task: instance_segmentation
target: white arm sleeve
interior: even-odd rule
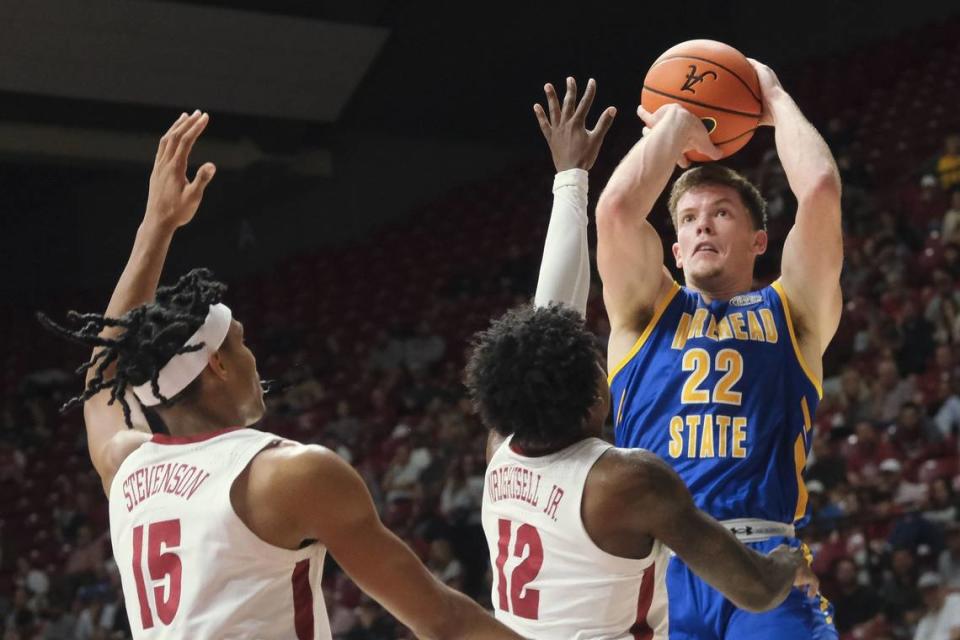
[[[554,199],[534,301],[535,306],[545,306],[552,302],[561,303],[573,308],[585,316],[590,284],[590,262],[587,231],[588,219],[587,212],[588,178],[587,170],[571,169],[556,174],[553,187]]]

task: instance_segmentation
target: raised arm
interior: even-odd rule
[[[137,232],[131,254],[115,288],[105,313],[108,317],[117,318],[134,308],[153,300],[174,231],[194,218],[205,188],[215,173],[214,164],[207,163],[200,167],[193,181],[187,180],[186,171],[190,151],[209,121],[208,114],[195,111],[192,115],[182,114],[161,139],[150,178],[145,214]],[[90,457],[107,490],[114,473],[126,454],[146,438],[146,434],[128,430],[119,404],[109,405],[110,391],[105,389],[85,402],[84,415]],[[110,327],[102,331],[101,338],[115,337],[121,329]],[[112,377],[115,367],[109,365],[102,372],[106,381]],[[90,382],[98,371],[99,365],[88,370],[86,382]],[[99,350],[92,352],[95,358]]]
[[[587,232],[588,221],[587,208],[588,172],[595,162],[604,138],[612,123],[616,110],[612,107],[606,108],[591,131],[586,129],[586,119],[596,93],[596,82],[590,78],[580,104],[576,103],[577,86],[573,77],[567,77],[567,86],[562,108],[552,84],[544,86],[549,112],[549,116],[539,104],[534,105],[534,111],[543,134],[549,145],[556,172],[553,188],[554,198],[535,297],[535,304],[542,307],[552,302],[568,305],[585,316],[590,284],[590,260]]]
[[[710,141],[706,129],[698,118],[678,105],[670,104],[662,107],[654,114],[638,111],[651,130],[630,151],[615,170],[600,197],[597,208],[598,250],[598,268],[603,283],[605,303],[613,331],[642,332],[656,302],[670,285],[671,278],[663,263],[663,250],[660,237],[646,218],[667,184],[676,164],[686,165],[684,151],[695,149],[713,157],[719,157],[719,151]]]
[[[609,492],[604,498],[606,513],[597,512],[595,519],[613,539],[652,537],[659,540],[673,551],[699,576],[742,609],[757,612],[772,609],[784,600],[793,586],[808,585],[808,593],[816,593],[817,580],[800,550],[782,546],[767,555],[759,554],[739,542],[734,535],[713,518],[696,508],[688,490],[676,472],[654,454],[638,450],[613,450],[600,459],[607,475]]]
[[[799,203],[795,222],[785,241],[781,266],[781,282],[798,323],[806,330],[801,339],[816,357],[815,365],[819,371],[819,360],[837,329],[842,308],[840,281],[843,258],[841,219],[841,184],[836,164],[828,146],[814,127],[807,121],[794,101],[784,90],[775,74],[769,67],[751,60],[758,74],[764,105],[764,116],[761,123],[774,126],[777,151],[790,187]]]
[[[273,475],[270,490],[263,493],[263,497],[269,500],[286,531],[300,531],[296,538],[315,539],[325,546],[337,562],[357,585],[421,638],[482,640],[515,639],[520,637],[498,622],[472,600],[443,584],[428,571],[409,547],[386,528],[379,519],[368,490],[355,470],[329,450],[315,446],[284,447],[273,454],[276,471]]]

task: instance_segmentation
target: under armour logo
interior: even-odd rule
[[[748,536],[753,534],[753,527],[749,526],[743,527],[730,527],[730,531],[735,535],[748,535]]]
[[[715,81],[718,75],[714,72],[709,70],[701,74],[697,75],[697,66],[692,64],[689,67],[689,72],[683,85],[680,91],[688,91],[692,93],[696,93],[696,91],[693,87],[702,82],[707,76],[711,76]]]

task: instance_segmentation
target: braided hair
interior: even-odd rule
[[[66,326],[58,324],[42,313],[37,312],[37,318],[45,328],[66,339],[99,350],[76,370],[77,375],[85,375],[91,368],[97,367],[83,392],[67,401],[61,408],[61,412],[66,412],[79,406],[103,390],[110,389],[110,406],[119,400],[126,424],[132,428],[131,410],[126,398],[126,389],[150,382],[154,394],[165,406],[174,403],[185,391],[170,400],[160,393],[158,379],[161,369],[176,355],[199,350],[204,347],[203,343],[185,347],[185,342],[202,326],[209,312],[209,307],[220,302],[226,290],[226,285],[216,280],[208,269],[198,268],[181,277],[175,285],[158,288],[154,301],[134,308],[118,318],[92,313],[68,312]],[[101,337],[101,332],[108,327],[118,327],[124,330],[116,337]],[[113,362],[117,365],[114,376],[105,380],[105,371]]]

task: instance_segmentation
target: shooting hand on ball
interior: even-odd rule
[[[751,58],[746,58],[756,71],[760,85],[763,108],[763,113],[759,123],[760,126],[775,126],[775,121],[773,116],[772,101],[785,92],[776,74],[770,67]]]
[[[683,151],[677,161],[678,166],[685,169],[691,165],[686,153],[690,151],[695,151],[715,160],[722,158],[724,153],[713,144],[705,126],[699,118],[679,104],[670,103],[662,106],[653,113],[648,112],[641,105],[637,110],[638,115],[644,123],[643,136],[649,135],[657,126],[664,126],[674,131],[683,141]]]

